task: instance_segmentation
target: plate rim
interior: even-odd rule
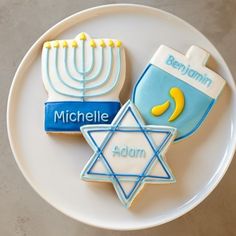
[[[111,11],[114,8],[137,8],[140,10],[146,10],[167,15],[173,19],[178,21],[187,26],[193,30],[198,32],[206,41],[211,44],[220,57],[225,66],[226,72],[228,73],[231,84],[232,93],[235,100],[236,90],[235,82],[226,62],[214,45],[197,29],[189,23],[177,16],[164,10],[149,6],[138,4],[130,4],[122,3],[120,4],[113,4],[101,5],[83,10],[75,13],[63,19],[51,27],[36,40],[34,44],[30,47],[18,66],[12,81],[8,97],[6,117],[7,125],[7,132],[10,145],[13,155],[18,167],[26,180],[38,195],[57,210],[67,216],[77,221],[79,221],[88,225],[104,229],[124,231],[122,230],[138,230],[150,228],[164,224],[176,219],[190,211],[206,199],[209,194],[215,189],[225,174],[233,158],[236,148],[236,139],[231,139],[231,143],[226,161],[222,164],[220,172],[212,176],[211,185],[207,185],[202,188],[201,193],[193,203],[186,202],[184,207],[176,213],[157,222],[147,223],[141,225],[120,227],[107,225],[89,221],[82,217],[76,217],[57,206],[43,195],[27,174],[23,167],[17,154],[17,153],[11,128],[11,115],[12,111],[11,108],[14,103],[14,94],[16,85],[22,69],[26,66],[27,62],[34,52],[50,35],[55,33],[59,34],[74,25],[73,20],[79,17],[86,17],[86,15],[94,11],[107,9]],[[230,137],[236,136],[235,128]],[[63,28],[63,30],[59,30],[57,29]]]

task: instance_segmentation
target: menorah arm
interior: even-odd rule
[[[64,96],[68,97],[77,98],[81,98],[79,99],[94,97],[101,96],[111,91],[117,84],[119,80],[120,75],[121,63],[121,57],[120,48],[117,48],[118,51],[117,56],[118,60],[117,61],[117,73],[116,78],[113,83],[112,86],[105,90],[99,93],[94,94],[76,95],[63,92],[56,88],[53,84],[50,77],[49,72],[49,48],[45,48],[45,53],[43,53],[43,61],[45,61],[45,65],[43,67],[43,72],[48,83],[52,90],[57,93]]]
[[[66,73],[69,78],[77,82],[83,82],[83,79],[81,78],[77,78],[73,76],[72,75],[70,71],[68,65],[68,61],[67,59],[68,55],[67,57],[68,52],[68,48],[66,46],[63,50],[63,55],[64,61],[63,65],[64,63],[64,68]],[[80,75],[79,75],[80,77],[82,76]]]
[[[110,87],[106,89],[99,93],[95,93],[90,95],[87,95],[87,97],[94,97],[101,96],[108,93],[113,90],[116,86],[119,80],[121,72],[121,49],[119,48],[117,48],[117,71],[115,79]]]
[[[99,61],[100,61],[98,68],[94,75],[90,77],[86,76],[85,80],[86,82],[90,82],[98,78],[101,73],[103,68],[104,58],[104,48],[102,47],[99,49],[101,50],[100,57]]]
[[[69,78],[75,81],[80,82],[86,81],[87,82],[95,80],[101,74],[103,66],[104,58],[104,48],[102,47],[100,48],[101,52],[100,53],[99,64],[98,68],[94,75],[90,77],[87,77],[87,74],[91,72],[94,66],[94,48],[92,48],[93,50],[92,60],[93,62],[90,68],[86,73],[85,71],[86,77],[87,78],[81,79],[73,77],[71,73],[70,72],[68,65],[67,54],[67,48],[64,48],[64,62],[65,70]],[[77,68],[76,69],[75,54],[75,47],[73,50],[73,57],[74,61],[73,65],[75,69],[75,70],[79,75],[80,77],[82,74],[82,72],[79,72]]]
[[[83,76],[87,75],[88,74],[93,70],[94,64],[94,47],[91,47],[92,52],[91,61],[89,68],[86,71],[84,67],[85,65],[85,42],[83,41],[82,40],[81,57],[81,64],[82,70],[79,69],[77,65],[78,64],[77,61],[77,55],[76,50],[77,52],[77,47],[73,47],[73,61],[74,67],[77,73]]]
[[[79,87],[81,86],[75,87],[65,82],[62,78],[59,72],[58,65],[59,64],[58,61],[59,60],[58,53],[58,48],[53,49],[55,50],[54,57],[54,68],[56,76],[57,79],[64,85],[69,88],[74,90],[83,92],[84,91],[84,87],[82,86],[83,87]]]
[[[59,94],[67,97],[78,98],[83,99],[83,95],[77,95],[65,93],[57,89],[53,84],[50,78],[49,71],[49,48],[46,48],[45,51],[45,53],[43,53],[43,57],[46,57],[42,59],[45,61],[44,70],[43,72],[49,85],[53,91]]]
[[[85,91],[88,90],[95,89],[100,87],[104,85],[109,79],[111,74],[113,63],[113,49],[111,46],[109,49],[109,61],[108,70],[103,80],[100,81],[92,85],[88,86],[85,87]],[[119,54],[118,56],[118,62],[119,60]]]
[[[102,47],[100,48],[101,52],[99,53],[100,57],[99,60],[99,64],[98,68],[93,76],[89,77],[85,76],[87,77],[83,79],[81,78],[77,78],[73,76],[72,75],[69,69],[68,64],[68,59],[67,61],[68,53],[68,48],[65,47],[63,50],[64,66],[65,71],[68,77],[73,80],[77,82],[83,82],[85,80],[87,82],[93,81],[93,80],[97,79],[97,77],[101,74],[103,66],[104,58],[104,48]],[[89,70],[89,72],[91,72],[94,66],[93,67],[91,66]],[[81,75],[79,72],[79,77],[81,77]],[[94,53],[94,48],[93,50],[93,55]],[[93,57],[93,62],[94,60],[94,55]],[[89,73],[87,72],[86,72],[87,74]],[[74,67],[75,69],[75,64]],[[94,65],[94,62],[93,63]]]
[[[60,81],[62,83],[67,87],[78,91],[86,91],[98,88],[105,84],[108,80],[109,80],[112,69],[113,63],[113,49],[111,46],[109,49],[109,61],[108,70],[104,78],[104,79],[93,85],[87,86],[81,86],[75,87],[70,85],[64,81],[60,75],[58,68],[58,48],[55,48],[55,56],[54,60],[56,76]],[[81,81],[78,81],[83,83],[85,82],[89,82],[88,81],[85,76],[84,74],[84,79],[81,79]],[[120,60],[119,55],[117,57],[118,61]],[[102,49],[102,55],[103,53],[103,47]],[[94,79],[96,78],[95,76]],[[91,82],[91,77],[90,80]],[[84,97],[86,97],[85,95]]]

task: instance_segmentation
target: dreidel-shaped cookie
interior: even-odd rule
[[[191,46],[185,55],[167,46],[161,45],[152,58],[135,86],[133,91],[132,100],[139,110],[146,123],[150,125],[165,125],[177,128],[178,133],[175,141],[183,139],[194,133],[201,125],[214,105],[225,84],[225,80],[214,71],[206,67],[210,54],[203,49],[197,46]]]

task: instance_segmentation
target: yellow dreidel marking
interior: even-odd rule
[[[168,121],[171,122],[178,118],[183,111],[185,104],[185,100],[183,92],[178,88],[176,87],[170,89],[170,95],[174,100],[175,104],[175,108],[173,112]],[[159,116],[166,112],[166,111],[169,107],[171,102],[167,101],[166,102],[160,105],[154,106],[151,111],[152,115],[157,116]]]
[[[152,115],[156,116],[160,116],[161,115],[169,108],[170,104],[169,100],[168,102],[167,100],[166,102],[160,105],[154,106],[151,111]]]
[[[185,100],[183,92],[178,88],[172,88],[170,91],[170,96],[174,99],[175,103],[175,109],[168,121],[171,122],[175,120],[183,111],[185,103]]]

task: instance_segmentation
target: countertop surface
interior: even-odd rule
[[[92,1],[80,0],[57,1],[49,0],[0,0],[0,53],[1,57],[0,70],[0,140],[0,212],[0,236],[55,236],[100,235],[104,236],[109,235],[149,235],[202,236],[206,235],[225,236],[236,235],[236,190],[235,186],[236,172],[236,159],[233,160],[224,178],[207,199],[189,213],[169,223],[150,229],[138,231],[122,232],[106,230],[91,227],[71,219],[56,210],[38,196],[26,181],[17,166],[10,148],[6,128],[6,114],[7,98],[12,80],[17,67],[25,54],[38,37],[57,22],[70,15],[84,9],[104,4],[119,3],[132,3],[143,4],[159,8],[174,14],[190,23],[203,33],[218,49],[226,61],[233,75],[236,75],[235,61],[236,57],[236,0],[154,0],[128,1],[96,0]]]

